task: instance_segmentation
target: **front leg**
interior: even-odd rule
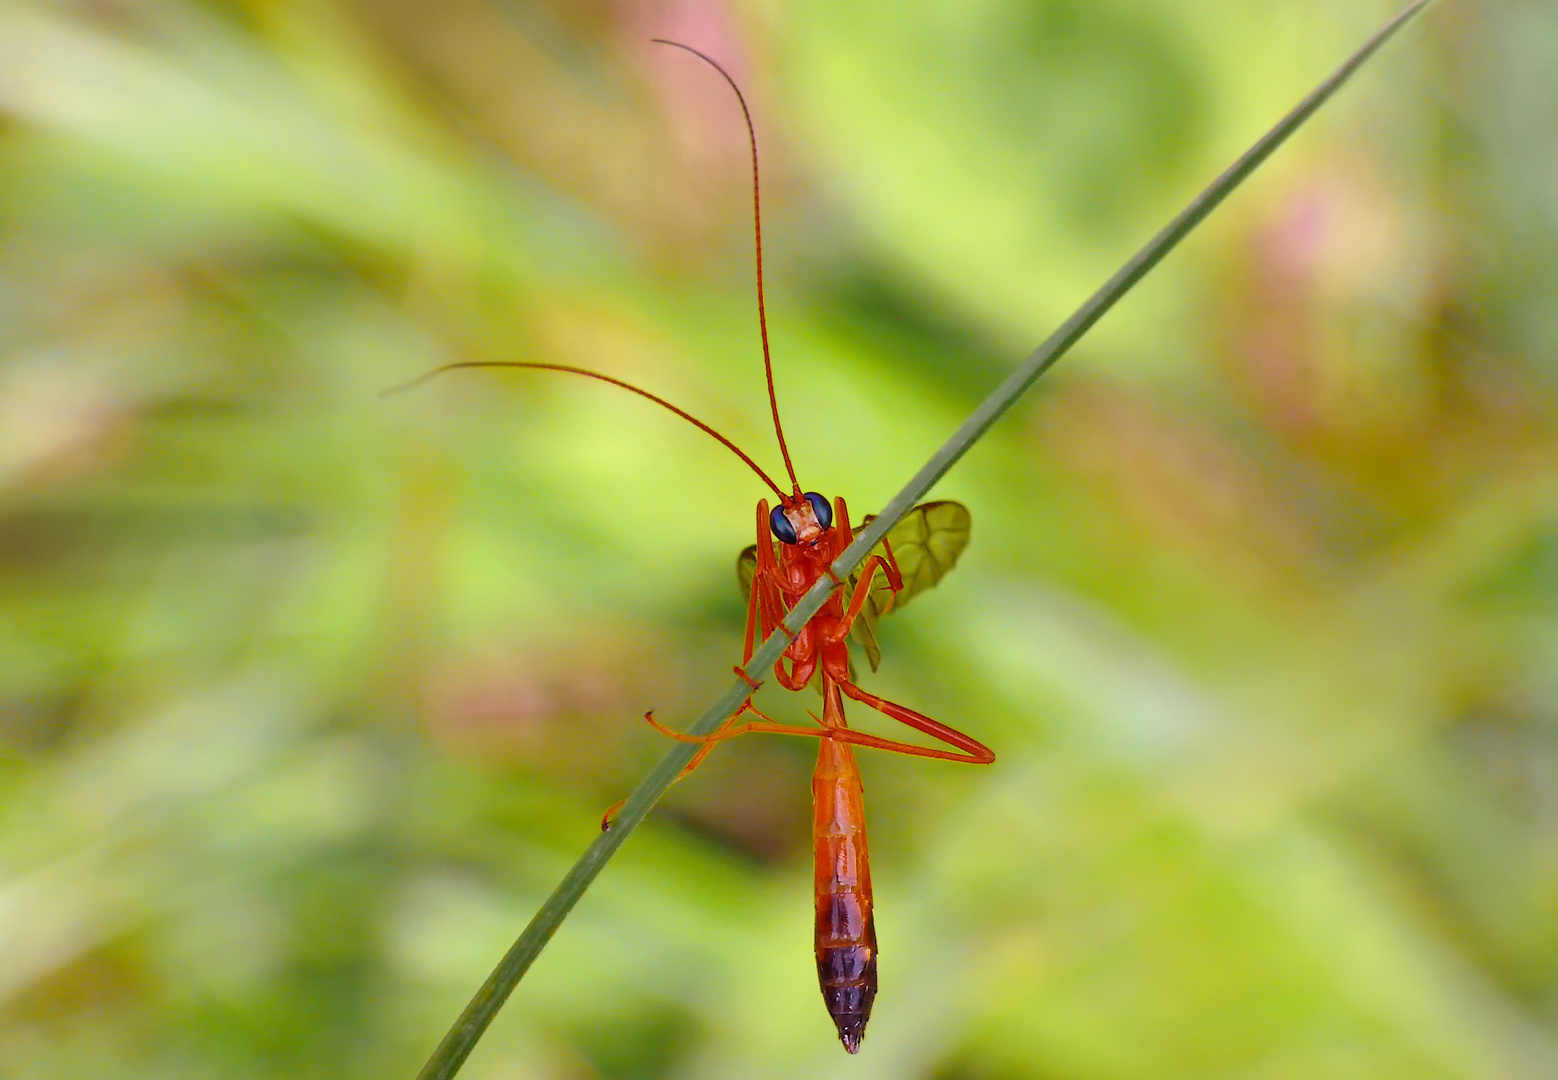
[[[884,574],[891,593],[887,608],[883,612],[890,610],[893,600],[903,588],[902,576],[890,546],[884,536],[883,545],[886,555],[872,555],[866,561],[848,602],[842,619],[828,637],[829,641],[843,641],[869,599],[876,572],[880,569]],[[835,520],[838,531],[837,554],[841,554],[853,538],[847,506],[841,495],[835,499]]]
[[[782,578],[774,550],[774,543],[769,534],[769,504],[763,499],[757,504],[756,523],[756,553],[757,563],[753,580],[752,606],[749,611],[748,661],[756,644],[751,635],[750,614],[754,610],[758,613],[762,639],[766,639],[780,625],[787,612],[781,588]],[[786,632],[792,639],[797,635]]]

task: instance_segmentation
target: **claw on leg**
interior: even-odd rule
[[[603,815],[601,822],[601,832],[609,832],[613,826],[616,816],[621,810],[627,801],[625,797],[624,799],[619,800],[607,809]]]
[[[703,736],[693,736],[678,732],[663,725],[654,719],[652,710],[645,712],[645,721],[659,733],[680,742],[707,744],[717,740],[718,732]]]

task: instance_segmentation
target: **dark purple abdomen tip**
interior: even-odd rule
[[[863,946],[845,946],[821,949],[818,958],[819,977],[826,1007],[835,1024],[842,1044],[850,1054],[858,1052],[877,991],[877,965],[874,949]]]

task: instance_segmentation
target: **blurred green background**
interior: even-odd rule
[[[639,714],[685,724],[728,684],[743,621],[733,568],[763,487],[705,437],[629,395],[555,375],[464,373],[385,401],[376,392],[452,359],[525,359],[587,366],[637,381],[713,422],[776,472],[756,339],[745,135],[723,82],[654,35],[697,44],[728,64],[752,100],[765,165],[770,313],[781,403],[803,483],[868,513],[882,504],[992,386],[1130,252],[1394,10],[1385,0],[554,0],[2,1],[0,36],[0,1074],[8,1078],[409,1077],[617,799],[666,748]],[[841,1052],[818,995],[810,943],[809,743],[753,736],[728,745],[670,795],[586,897],[466,1066],[469,1078],[898,1077],[1076,1080],[1558,1076],[1558,9],[1543,0],[1434,6],[1005,419],[936,490],[971,507],[974,541],[953,576],[883,628],[885,664],[865,685],[969,731],[1000,754],[988,770],[866,752],[883,986],[860,1058]],[[810,700],[764,692],[773,711],[799,721]]]

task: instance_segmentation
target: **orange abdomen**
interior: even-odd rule
[[[846,1051],[857,1052],[877,990],[877,960],[863,803],[863,789],[850,745],[825,737],[820,740],[819,757],[813,779],[816,928],[815,943],[819,979],[824,999]]]

